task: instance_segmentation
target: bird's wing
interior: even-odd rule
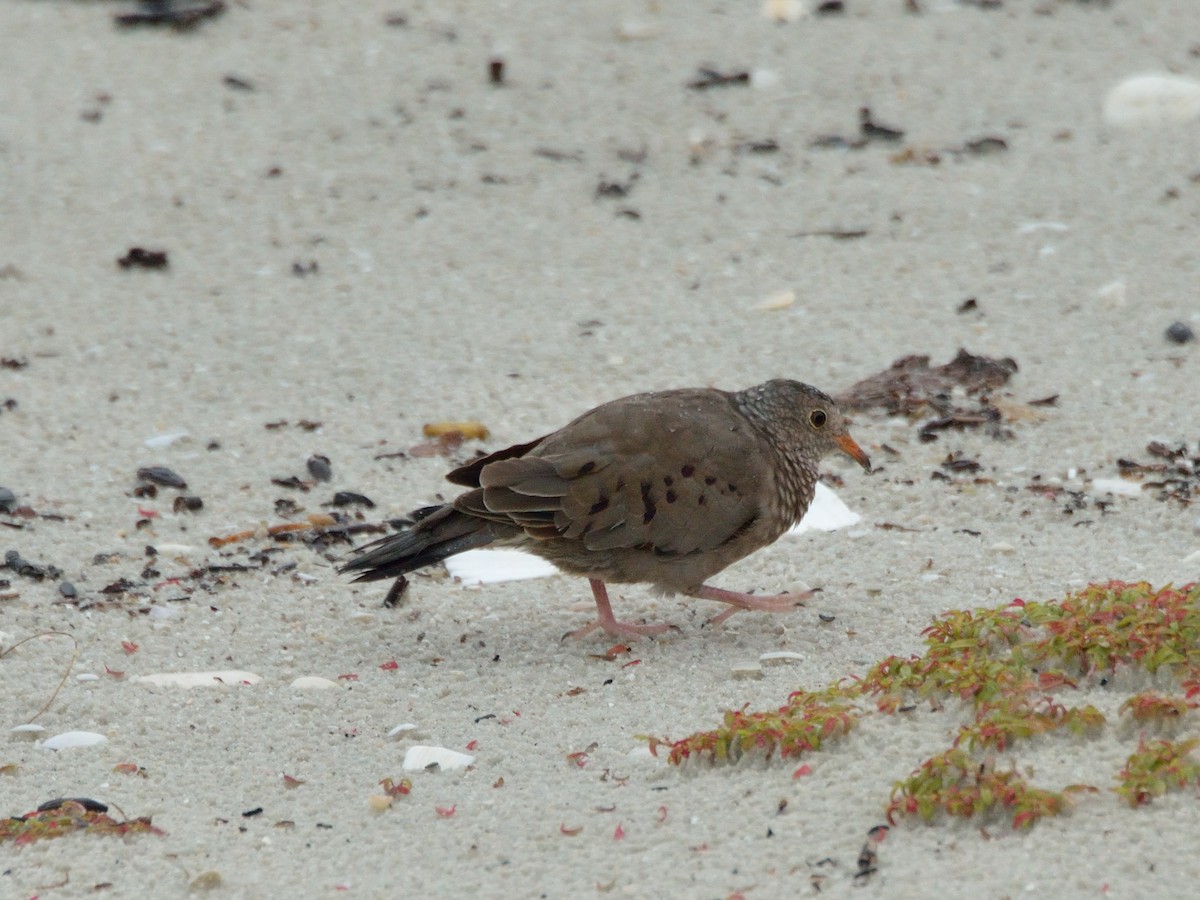
[[[668,557],[712,550],[745,532],[766,512],[765,505],[774,487],[768,446],[722,391],[673,391],[625,398],[596,408],[543,440],[523,456],[498,457],[478,469],[479,489],[460,496],[455,504],[462,512],[519,526],[532,537],[577,539],[590,551],[640,547]]]

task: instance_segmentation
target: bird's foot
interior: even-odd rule
[[[692,596],[729,604],[730,608],[709,619],[706,624],[714,627],[723,624],[729,617],[742,610],[753,610],[778,613],[792,611],[801,606],[814,595],[813,591],[792,592],[773,595],[756,595],[717,588],[707,585],[702,585],[699,591]]]
[[[669,624],[637,624],[618,621],[613,614],[604,583],[598,579],[589,579],[593,592],[598,611],[598,618],[584,627],[567,633],[564,638],[580,639],[599,628],[607,634],[615,637],[636,638],[661,634],[676,627]]]

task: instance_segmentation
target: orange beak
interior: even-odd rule
[[[836,442],[840,449],[857,462],[869,473],[872,471],[871,464],[868,456],[849,434],[843,434],[836,438]]]

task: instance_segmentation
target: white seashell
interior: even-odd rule
[[[99,680],[99,676],[93,673],[81,673],[76,676],[76,680],[80,682],[93,682]]]
[[[451,771],[465,768],[475,763],[475,757],[446,748],[426,745],[416,745],[407,749],[402,765],[405,771],[423,771],[436,764],[443,771]]]
[[[167,686],[188,688],[205,687],[235,686],[247,683],[254,684],[262,680],[260,676],[252,672],[236,670],[227,670],[223,671],[164,673],[158,673],[132,678],[131,681],[157,686]]]
[[[1126,79],[1111,89],[1104,101],[1103,117],[1106,124],[1118,127],[1132,128],[1192,122],[1200,118],[1200,81],[1180,76],[1153,74],[1143,74]]]
[[[11,733],[19,737],[24,737],[33,738],[45,731],[44,726],[32,723],[12,727]]]
[[[418,724],[409,722],[399,724],[392,728],[387,734],[387,738],[391,739],[395,739],[405,735],[415,733],[418,729]]]
[[[517,550],[500,549],[496,550],[470,550],[447,559],[445,565],[451,576],[461,581],[464,585],[505,582],[538,578],[558,574],[558,570],[553,565],[537,556]]]
[[[832,531],[852,526],[860,522],[862,517],[848,508],[844,502],[830,489],[819,481],[816,485],[814,500],[799,523],[787,532],[788,535],[799,535],[811,531]]]
[[[184,431],[173,432],[165,433],[153,436],[143,441],[144,446],[151,449],[159,449],[167,447],[176,442],[182,439],[190,436],[188,432]]]
[[[68,731],[47,739],[41,744],[43,748],[56,751],[69,748],[94,746],[107,742],[107,737],[98,733],[83,731]]]

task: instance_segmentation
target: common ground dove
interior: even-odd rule
[[[706,580],[736,561],[776,540],[802,517],[813,499],[821,457],[838,448],[870,471],[869,458],[847,432],[842,415],[830,397],[809,385],[789,380],[774,380],[737,392],[709,389],[682,389],[631,395],[596,407],[550,435],[484,456],[447,474],[449,482],[471,488],[447,504],[420,511],[413,526],[368,545],[340,571],[359,573],[356,582],[396,577],[464,551],[488,545],[516,546],[545,558],[564,571],[590,579],[599,619],[572,634],[580,637],[598,627],[615,636],[658,634],[672,626],[624,623],[614,619],[605,584],[645,582],[667,595],[681,593],[730,605],[711,621],[716,624],[743,608],[777,612],[795,609],[810,593],[761,596],[709,587]]]

